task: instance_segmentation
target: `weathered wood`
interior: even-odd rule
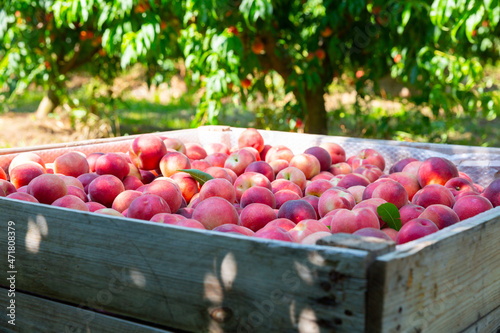
[[[500,250],[498,238],[500,234],[500,207],[486,212],[471,219],[447,228],[425,238],[399,246],[396,251],[379,257],[369,271],[367,332],[459,332],[500,306]]]
[[[371,259],[374,259],[379,256],[390,252],[394,251],[396,247],[396,243],[395,242],[373,237],[366,237],[357,235],[342,233],[337,233],[319,240],[318,239],[317,245],[323,245],[354,249],[368,251],[371,256]]]
[[[75,304],[80,307],[101,310],[173,328],[196,332],[236,331],[241,332],[293,332],[299,329],[345,332],[362,331],[364,327],[367,259],[367,251],[320,246],[309,246],[230,235],[94,214],[0,198],[0,225],[5,225],[10,220],[16,223],[16,268],[18,272],[16,284],[19,289]],[[5,257],[7,243],[1,242],[0,251]],[[6,259],[2,258],[0,270],[6,271]],[[6,228],[1,228],[0,239],[6,239]]]
[[[148,326],[135,322],[80,308],[16,291],[15,298],[16,310],[15,325],[11,325],[2,320],[2,325],[1,332],[46,333],[52,333],[56,332],[61,333],[69,332],[76,333],[112,333],[123,332],[146,333],[172,333],[172,331],[164,329]],[[7,298],[7,290],[0,287],[0,304],[4,305],[11,300]]]
[[[500,306],[494,310],[489,313],[483,317],[460,333],[498,333],[500,330]]]

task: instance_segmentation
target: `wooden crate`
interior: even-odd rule
[[[7,273],[7,223],[14,220],[16,231],[16,327],[3,322],[0,331],[17,332],[360,332],[497,332],[500,324],[500,208],[495,209],[413,242],[396,247],[389,243],[362,243],[355,237],[340,238],[334,235],[319,245],[310,246],[258,239],[107,216],[0,198],[0,234],[1,270]],[[274,144],[285,142],[299,152],[309,145],[327,141],[339,142],[348,151],[368,146],[397,150],[397,159],[406,154],[466,154],[475,158],[463,159],[464,166],[483,161],[494,173],[500,149],[453,146],[441,146],[292,134],[263,131],[267,142]],[[49,162],[70,149],[84,152],[124,150],[134,137],[123,138],[0,151],[0,166],[5,167],[19,151],[35,150]],[[163,134],[195,142],[221,141],[232,144],[241,129],[230,128],[204,129],[168,132]],[[8,283],[3,278],[0,282],[0,298],[2,306],[7,302]]]

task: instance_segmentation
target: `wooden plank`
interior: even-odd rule
[[[16,251],[17,287],[22,290],[86,307],[142,320],[173,328],[196,332],[236,331],[241,332],[293,332],[298,330],[347,332],[362,331],[364,327],[367,259],[367,251],[321,246],[308,246],[184,228],[82,212],[0,198],[0,225],[5,226],[8,220],[15,221],[17,243]],[[0,242],[0,252],[4,255],[7,251],[5,242]],[[1,259],[0,270],[6,271],[6,260]],[[1,228],[0,239],[6,239],[6,228]]]
[[[463,331],[461,333],[500,333],[500,306],[494,310]]]
[[[88,333],[110,333],[123,332],[146,333],[172,333],[172,331],[153,327],[80,308],[16,291],[15,298],[16,309],[15,326],[3,321],[1,331],[6,333],[11,332],[17,332],[50,333],[57,332]],[[0,287],[0,304],[6,304],[11,300],[7,298],[7,290]]]
[[[369,269],[367,332],[459,332],[500,306],[500,250],[498,238],[500,234],[500,206],[468,220],[457,224],[422,239],[399,246],[396,251],[379,257]]]

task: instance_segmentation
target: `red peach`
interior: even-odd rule
[[[37,199],[41,203],[48,204],[52,204],[56,200],[66,195],[67,193],[67,187],[63,180],[59,176],[51,174],[43,174],[33,179],[28,185],[27,193],[31,195]]]
[[[342,232],[351,234],[356,231],[360,229],[367,228],[372,228],[379,229],[380,227],[379,220],[376,214],[371,210],[367,208],[361,208],[350,211],[342,209],[337,212],[333,217],[331,221],[331,233],[340,233]]]
[[[240,214],[240,225],[246,227],[255,232],[264,227],[269,222],[276,219],[277,216],[273,208],[269,207],[268,205],[257,203],[253,203],[243,208]]]
[[[321,170],[320,161],[313,155],[305,153],[299,154],[294,156],[289,162],[290,167],[295,167],[302,171],[307,179],[310,179],[319,174]]]
[[[459,171],[459,177],[464,178],[468,180],[472,183],[473,183],[473,181],[468,174],[464,173],[466,172]]]
[[[423,218],[428,219],[434,222],[438,228],[438,229],[442,229],[449,226],[459,222],[460,221],[459,216],[449,207],[444,205],[438,204],[434,204],[436,205],[431,205],[426,208],[417,218]]]
[[[402,207],[408,203],[408,193],[404,187],[399,183],[395,181],[391,180],[382,182],[379,186],[374,189],[371,196],[373,198],[380,198],[386,200],[386,201],[394,204],[398,209]]]
[[[276,218],[276,219],[266,224],[265,228],[270,227],[280,227],[288,231],[296,226],[296,223],[295,223],[288,219],[284,218]]]
[[[69,176],[77,177],[81,175],[89,172],[89,164],[85,156],[81,153],[72,151],[64,154],[56,158],[54,162],[54,172],[56,173],[63,174]]]
[[[169,225],[172,225],[182,227],[189,228],[205,230],[207,229],[198,221],[193,219],[187,218],[189,219],[179,220]]]
[[[423,163],[422,161],[415,161],[408,163],[403,169],[401,172],[402,172],[411,174],[416,177],[418,176],[418,170]]]
[[[259,186],[264,187],[272,191],[272,187],[271,183],[267,177],[259,173],[253,172],[245,172],[239,176],[234,183],[234,188],[236,192],[236,199],[239,203],[244,192],[248,189],[254,186]]]
[[[145,220],[149,220],[155,215],[159,213],[171,213],[169,206],[165,200],[161,197],[157,195],[153,194],[144,194],[135,198],[129,205],[127,213],[127,217]]]
[[[225,169],[221,167],[214,166],[207,168],[204,172],[215,178],[220,178],[225,179],[232,183],[234,183],[234,181],[227,171],[229,169]]]
[[[201,187],[199,196],[199,200],[202,201],[208,198],[213,197],[219,197],[223,198],[232,203],[236,202],[236,192],[234,187],[228,180],[220,178],[216,178],[209,180]]]
[[[280,191],[283,190],[289,190],[296,193],[299,197],[299,198],[303,196],[303,193],[300,187],[295,183],[289,180],[283,179],[275,179],[271,184],[272,188],[272,192],[275,194]]]
[[[239,135],[238,140],[238,148],[251,147],[255,149],[260,153],[263,150],[264,146],[264,140],[261,134],[256,129],[252,128],[248,128]]]
[[[125,158],[121,155],[114,153],[107,153],[97,159],[95,165],[96,173],[99,175],[112,175],[116,177],[121,180],[127,176],[130,170],[129,164]]]
[[[486,198],[479,195],[475,196],[466,196],[461,198],[457,200],[453,206],[453,209],[458,216],[461,221],[477,215],[488,210],[494,208],[490,201]]]
[[[447,181],[455,177],[458,177],[458,171],[456,166],[450,161],[444,158],[436,157],[432,157],[427,159],[423,162],[418,170],[417,176],[419,183],[422,188],[427,185],[434,184],[445,185]]]
[[[408,158],[405,158],[400,160],[394,164],[392,166],[389,171],[389,175],[390,174],[398,172],[402,172],[405,166],[412,162],[417,161],[419,160],[411,157]]]
[[[306,176],[303,171],[293,166],[290,166],[280,171],[276,176],[276,180],[281,179],[289,180],[297,185],[298,185],[302,192],[305,189],[307,182]]]
[[[194,210],[194,208],[191,208],[187,207],[185,208],[181,208],[177,211],[176,215],[181,215],[187,218],[187,219],[191,219],[192,218],[192,214]]]
[[[354,170],[353,171],[354,174],[360,174],[366,177],[370,182],[374,182],[375,181],[383,174],[382,170],[376,166],[368,164],[366,164],[359,167]]]
[[[121,213],[111,208],[103,208],[101,209],[96,210],[93,212],[97,214],[108,215],[118,217],[124,217],[127,215],[124,215]]]
[[[83,186],[86,193],[88,193],[88,185],[96,178],[100,176],[94,173],[85,173],[87,174],[83,174],[77,177],[77,180],[79,180]]]
[[[98,177],[91,182],[88,187],[88,194],[91,201],[95,201],[102,204],[109,208],[113,205],[112,204],[115,199],[121,192],[125,191],[123,184],[120,179],[115,176],[110,174],[106,174]]]
[[[198,159],[200,160],[192,160],[191,163],[191,168],[194,169],[196,169],[205,172],[205,170],[212,166],[209,162],[203,159]]]
[[[123,180],[123,182],[125,190],[135,190],[140,187],[144,185],[141,180],[134,176],[126,176]]]
[[[290,161],[294,155],[291,149],[283,145],[276,145],[272,147],[271,147],[267,153],[265,162],[270,163],[275,160],[280,159],[290,162]]]
[[[496,179],[487,186],[481,194],[484,197],[490,201],[494,207],[500,206],[500,179]]]
[[[288,231],[291,236],[295,242],[299,243],[308,236],[317,232],[326,232],[330,234],[330,230],[324,224],[319,221],[312,219],[306,219],[298,222],[296,226]]]
[[[91,201],[87,202],[85,202],[85,203],[88,208],[90,212],[94,212],[101,209],[105,209],[107,208],[103,205],[99,203]]]
[[[334,175],[328,171],[321,171],[320,173],[312,178],[311,181],[320,180],[318,179],[331,180],[334,176]]]
[[[329,170],[329,169],[332,164],[332,159],[330,153],[325,149],[321,147],[317,146],[314,146],[309,148],[304,151],[305,154],[309,154],[315,156],[318,160],[320,164],[320,171],[325,171]]]
[[[191,160],[199,160],[203,159],[207,156],[207,152],[205,150],[200,144],[196,143],[186,143],[185,145],[186,151],[185,155]]]
[[[421,206],[412,203],[408,203],[399,209],[401,220],[401,224],[403,225],[407,223],[409,221],[419,217],[422,212],[424,212],[425,208]]]
[[[370,184],[370,180],[364,176],[360,174],[355,173],[351,173],[349,174],[341,175],[343,176],[337,184],[338,187],[341,187],[347,189],[353,186],[367,186]]]
[[[217,142],[212,142],[214,143],[209,143],[203,146],[208,155],[213,154],[217,154],[221,153],[227,155],[231,154],[230,153],[229,148],[226,144]]]
[[[396,229],[388,228],[384,228],[380,230],[382,231],[388,235],[394,242],[396,242],[398,231],[394,230]]]
[[[155,180],[144,189],[143,194],[155,194],[163,198],[169,206],[172,213],[176,213],[181,206],[182,202],[182,194],[180,189],[178,185],[172,179],[168,178],[159,178]]]
[[[363,194],[366,188],[365,186],[360,185],[356,185],[348,188],[347,191],[352,194],[355,200],[356,204],[360,203],[363,199]]]
[[[225,224],[239,224],[239,217],[236,209],[230,202],[225,199],[218,197],[211,197],[199,202],[195,209],[193,213],[192,218],[202,223],[207,229],[211,230],[218,226]]]
[[[291,200],[297,200],[301,199],[301,198],[297,193],[290,190],[281,190],[275,193],[276,205],[276,209],[280,209],[283,204]]]
[[[348,174],[352,173],[352,167],[348,164],[345,162],[340,162],[335,164],[334,164],[329,168],[329,172],[333,174],[333,175]]]
[[[380,217],[377,210],[380,205],[388,202],[383,199],[379,198],[371,198],[362,201],[354,206],[353,209],[367,208],[373,211],[374,213],[379,219],[380,226],[382,227],[385,223]]]
[[[27,162],[17,165],[16,167],[12,168],[9,175],[10,177],[10,182],[17,188],[27,185],[34,179],[43,174],[45,174],[45,170],[42,166],[37,163],[33,162]]]
[[[364,149],[359,152],[352,161],[352,169],[354,170],[360,166],[364,165],[369,164],[377,166],[380,170],[384,171],[385,167],[385,160],[383,156],[377,151],[373,149]]]
[[[77,210],[84,211],[89,211],[88,207],[87,206],[84,201],[77,197],[72,195],[66,195],[54,201],[51,205],[54,206],[60,207]]]
[[[417,192],[412,199],[412,203],[422,206],[425,208],[433,204],[443,204],[449,207],[453,207],[455,200],[452,193],[449,189],[442,185],[436,184],[432,184],[426,186]]]
[[[94,173],[95,171],[95,164],[98,158],[106,154],[102,153],[103,152],[95,152],[90,154],[86,157],[89,168],[89,172]]]
[[[133,190],[126,190],[117,195],[112,204],[111,208],[112,208],[121,213],[126,209],[129,207],[133,200],[142,195],[142,192]]]
[[[187,204],[195,194],[199,192],[199,188],[198,183],[190,174],[183,172],[177,172],[170,176],[171,179],[175,181],[175,182],[179,187],[181,191],[182,196]]]
[[[84,187],[82,183],[76,178],[72,176],[67,176],[62,174],[58,174],[59,177],[64,181],[67,186],[74,186],[84,190]]]
[[[277,216],[279,218],[286,218],[290,220],[295,223],[297,223],[303,220],[310,219],[316,219],[317,215],[315,210],[313,206],[307,201],[300,199],[298,200],[290,200],[283,203],[280,207]]]
[[[318,204],[318,210],[320,217],[324,217],[327,213],[335,209],[341,208],[352,209],[355,204],[355,200],[353,196],[349,193],[341,189],[335,188],[331,188],[323,193],[321,197]]]
[[[158,213],[151,217],[150,221],[153,222],[163,223],[168,224],[173,224],[178,221],[187,219],[187,218],[183,216],[178,214],[166,213]]]
[[[288,167],[289,166],[289,162],[286,160],[281,159],[277,159],[270,162],[269,163],[273,170],[275,175],[276,175],[282,170]]]
[[[319,202],[319,197],[317,196],[311,195],[307,195],[302,198],[302,199],[310,203],[313,207],[316,213],[316,219],[320,218],[319,217],[319,212],[318,208]]]
[[[477,192],[476,188],[475,188],[473,183],[465,178],[457,177],[455,177],[450,179],[443,185],[448,188],[449,188],[453,195],[456,197],[459,193],[468,191],[472,191]]]
[[[272,146],[268,144],[265,144],[261,152],[260,153],[260,159],[263,161],[265,161],[266,156],[268,151],[272,148]]]
[[[158,168],[161,159],[167,152],[167,148],[161,138],[155,135],[151,134],[144,134],[135,138],[131,144],[128,152],[132,162],[137,168],[145,170],[153,170]]]
[[[402,244],[421,238],[425,236],[436,232],[439,230],[437,226],[431,220],[422,218],[418,218],[407,222],[399,231],[396,240],[397,245]]]
[[[207,157],[205,159],[211,166],[224,167],[224,164],[229,155],[230,154],[222,153],[214,153],[207,155]]]
[[[87,194],[80,188],[75,186],[69,185],[67,185],[67,195],[72,195],[77,197],[83,201],[83,202],[87,202],[88,200]]]
[[[276,208],[276,200],[274,195],[271,190],[267,188],[259,186],[253,186],[246,190],[242,195],[240,200],[240,204],[243,209],[250,204],[255,203],[259,203],[264,204],[272,208]]]
[[[260,154],[255,148],[249,147],[244,147],[239,150],[246,150],[250,152],[254,155],[255,159],[255,161],[260,161]]]
[[[44,170],[44,174],[46,170],[46,166],[44,162],[40,156],[35,153],[31,152],[22,152],[15,156],[11,161],[8,168],[7,173],[10,174],[11,170],[15,167],[19,165],[23,164],[27,162],[33,162],[39,164]]]
[[[157,176],[158,175],[152,172],[153,171],[145,170],[139,170],[141,175],[143,184],[148,184],[152,182]]]
[[[25,193],[18,192],[14,192],[6,196],[8,198],[19,200],[36,203],[40,203],[39,202],[36,198],[29,194]]]
[[[255,172],[260,173],[267,177],[271,183],[275,178],[275,174],[273,169],[270,164],[264,161],[256,161],[251,163],[247,166],[247,167],[244,172]]]
[[[420,185],[418,182],[417,178],[413,175],[409,173],[399,172],[394,172],[387,177],[396,181],[402,185],[406,190],[408,194],[408,199],[411,201],[416,192],[421,189]]]
[[[163,141],[164,144],[167,149],[171,149],[181,153],[186,154],[186,147],[183,142],[176,138],[164,138]]]
[[[292,237],[289,233],[289,232],[282,228],[278,226],[270,226],[261,229],[254,234],[254,237],[268,239],[277,240],[289,242],[294,242],[293,238]]]
[[[255,157],[249,150],[241,149],[237,151],[232,153],[231,153],[225,161],[224,168],[232,170],[237,176],[241,175],[244,171],[251,163],[256,161]]]
[[[7,174],[3,168],[1,166],[0,168],[0,180],[7,180]]]
[[[330,154],[332,162],[330,163],[335,164],[346,161],[346,154],[344,149],[339,145],[335,143],[329,142],[324,142],[319,145],[319,146],[324,149]]]
[[[306,187],[305,190],[305,195],[313,195],[319,197],[327,190],[333,187],[333,184],[327,180],[321,179],[310,182]]]

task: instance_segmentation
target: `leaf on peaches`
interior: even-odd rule
[[[401,217],[398,208],[392,203],[384,203],[377,207],[377,212],[381,219],[385,222],[386,222],[389,227],[398,231],[401,229]]]
[[[200,185],[201,186],[206,182],[209,180],[214,179],[214,177],[209,174],[204,172],[197,169],[181,169],[176,171],[179,171],[184,172],[190,174]]]

